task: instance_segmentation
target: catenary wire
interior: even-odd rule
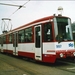
[[[26,4],[31,0],[29,0],[26,2],[21,6],[19,6],[19,8],[8,17],[10,17],[20,9]]]

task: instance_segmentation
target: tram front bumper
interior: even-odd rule
[[[75,57],[75,50],[67,50],[66,54],[68,58],[69,57]]]
[[[56,58],[66,58],[66,50],[61,50],[63,51],[59,50],[57,51],[56,52]]]

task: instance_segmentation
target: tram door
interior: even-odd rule
[[[18,43],[18,35],[19,34],[15,33],[13,35],[13,44],[14,50],[13,51],[13,55],[17,55],[17,51]]]
[[[35,36],[34,34],[35,38],[35,59],[38,60],[42,60],[42,37],[41,32],[42,34],[41,30],[42,32],[41,27],[41,25],[37,25],[39,26],[35,26]]]

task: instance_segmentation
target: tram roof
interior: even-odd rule
[[[32,25],[37,25],[45,22],[55,17],[66,17],[64,16],[57,16],[51,15],[53,16],[49,16],[42,18],[38,19],[29,23],[23,25],[12,30],[13,31],[17,30],[21,28],[26,27]],[[68,18],[68,17],[67,16],[67,18]]]
[[[45,18],[38,19],[29,23],[23,25],[19,27],[14,29],[15,30],[21,28],[32,25],[33,24],[34,26],[37,22],[38,25],[39,22],[43,23],[41,22],[46,21],[53,18],[55,16],[49,16],[47,17],[43,17]]]
[[[30,25],[34,26],[32,25],[37,25],[41,23],[43,23],[50,20],[51,19],[55,17],[66,17],[64,16],[59,16],[51,15],[53,16],[49,16],[39,19],[38,19],[29,23],[23,25],[12,30],[6,33],[8,34],[14,32],[15,32],[24,28],[28,26],[30,27]],[[67,16],[67,18],[68,18],[68,17]],[[5,35],[5,34],[4,33],[4,35]]]

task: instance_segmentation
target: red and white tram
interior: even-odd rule
[[[63,16],[58,16],[52,15],[54,16],[50,16],[40,19],[36,20],[32,22],[17,28],[13,30],[6,33],[0,35],[0,52],[12,54],[13,55],[26,57],[31,58],[35,60],[44,62],[53,63],[58,59],[60,58],[75,57],[75,53],[74,44],[72,33],[71,26],[71,22],[70,18]]]

